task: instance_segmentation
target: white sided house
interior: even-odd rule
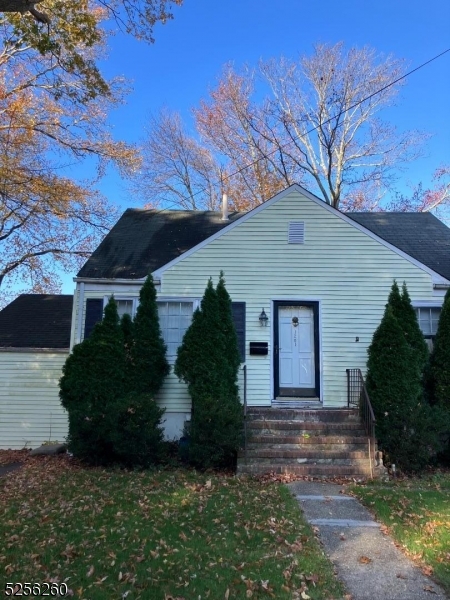
[[[270,413],[296,420],[301,409],[323,415],[344,413],[349,404],[350,385],[347,371],[357,369],[365,373],[368,346],[381,319],[394,278],[400,285],[405,281],[417,312],[422,330],[431,341],[436,329],[444,294],[450,283],[450,230],[430,213],[341,213],[299,186],[293,185],[248,213],[241,213],[130,209],[125,212],[75,278],[76,283],[71,326],[71,348],[89,335],[95,323],[102,318],[104,306],[113,293],[121,313],[135,314],[140,288],[149,272],[153,274],[157,289],[161,330],[167,346],[170,364],[174,364],[178,347],[211,276],[216,284],[220,271],[224,272],[227,289],[233,301],[233,311],[242,359],[239,381],[241,398],[254,418],[267,419]],[[190,418],[191,403],[186,386],[171,372],[156,399],[165,409],[166,436],[171,439],[180,437],[186,420]],[[301,458],[291,458],[299,463],[310,459],[305,451]],[[271,450],[264,460],[276,457]],[[291,423],[281,427],[287,429],[294,427]]]
[[[224,272],[227,289],[233,301],[233,310],[246,377],[245,387],[243,369],[240,376],[240,393],[248,407],[285,408],[336,408],[348,406],[347,369],[360,369],[365,373],[368,346],[381,319],[393,281],[406,282],[424,334],[431,339],[435,332],[444,294],[450,283],[450,230],[430,213],[343,213],[331,207],[298,185],[293,185],[248,213],[141,210],[127,210],[78,274],[72,324],[72,345],[81,341],[101,317],[107,298],[114,293],[120,312],[134,314],[140,288],[148,272],[152,273],[157,286],[160,322],[170,362],[174,364],[177,348],[211,277],[216,284],[220,271]],[[185,386],[171,372],[159,394],[158,402],[166,408],[166,433],[169,438],[180,437],[185,420],[190,418],[190,400]]]
[[[67,414],[60,404],[58,383],[61,376],[61,370],[69,352],[73,295],[22,294],[0,312],[0,449],[35,448],[48,441],[64,443],[68,431]]]

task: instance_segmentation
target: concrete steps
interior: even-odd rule
[[[345,409],[278,409],[250,408],[247,414],[247,439],[246,452],[242,451],[238,458],[237,474],[262,474],[268,472],[325,477],[341,476],[350,477],[371,477],[371,467],[369,459],[368,440],[357,411]]]

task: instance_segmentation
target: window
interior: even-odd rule
[[[132,299],[116,299],[117,309],[119,317],[120,318],[125,314],[129,314],[132,319],[134,316],[134,300]]]
[[[433,340],[436,334],[438,326],[439,319],[441,311],[441,307],[420,307],[416,308],[416,312],[420,328],[431,350],[433,345]]]
[[[167,347],[167,360],[172,364],[176,361],[177,350],[181,343],[184,335],[192,320],[193,308],[193,302],[167,301],[157,301],[161,331],[164,341]]]

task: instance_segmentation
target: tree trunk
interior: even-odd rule
[[[39,2],[36,0],[0,0],[0,12],[17,12],[21,13],[30,12],[38,22],[49,24],[50,23],[50,19],[46,14],[39,11],[34,6]]]

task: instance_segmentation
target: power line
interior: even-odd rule
[[[320,127],[326,125],[332,121],[338,119],[343,115],[348,112],[386,90],[445,55],[450,52],[449,48],[438,54],[379,89],[371,94],[348,107],[329,119],[305,132],[303,135],[308,135],[316,130]],[[300,136],[296,135],[294,139],[281,145],[277,148],[269,153],[265,154],[232,173],[224,177],[219,181],[214,182],[216,185],[227,181],[243,172],[247,169],[255,165],[261,160],[270,156],[291,145]],[[188,201],[205,191],[208,187],[203,187],[189,197],[184,196],[182,199]],[[169,206],[161,209],[154,214],[158,214],[180,204],[176,202]]]

